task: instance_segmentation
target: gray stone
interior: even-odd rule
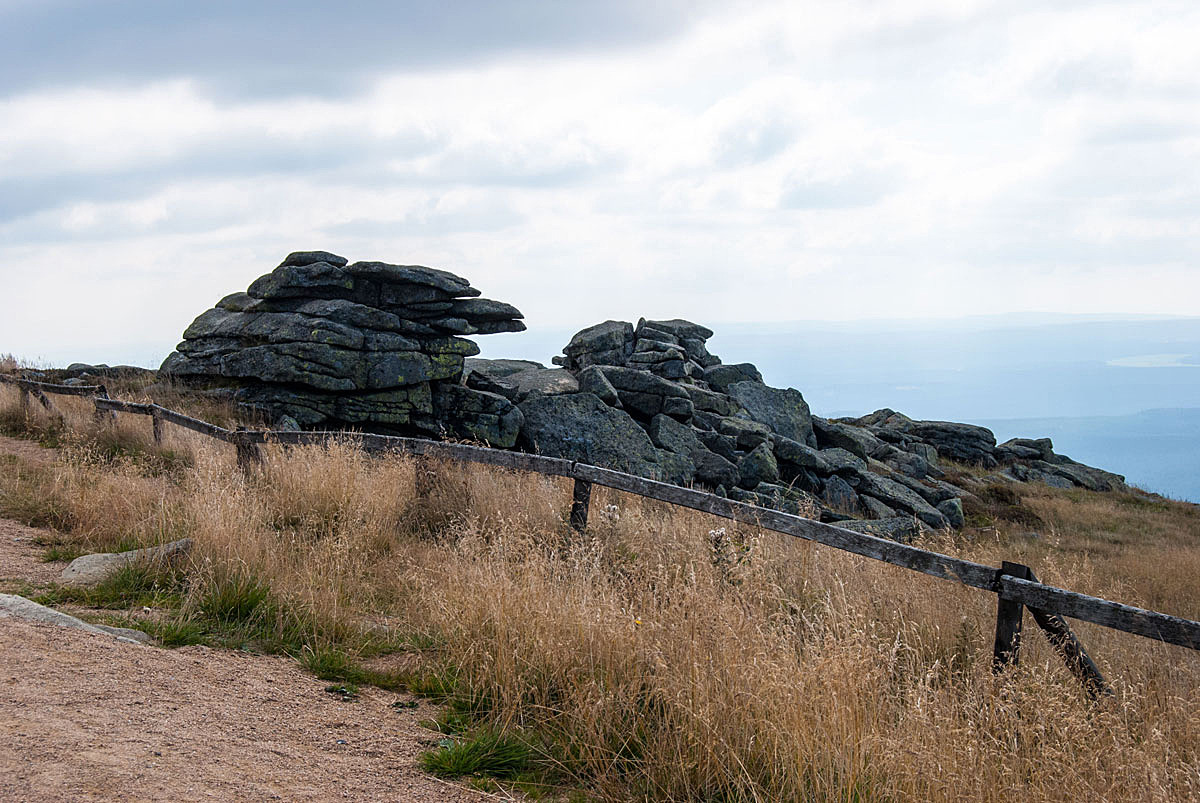
[[[689,457],[694,465],[694,477],[712,488],[718,485],[734,485],[739,477],[738,469],[732,462],[714,453],[703,444],[695,431],[687,426],[666,415],[660,414],[653,418],[648,429],[652,441],[659,448]]]
[[[582,368],[597,364],[610,365],[623,365],[627,356],[632,352],[633,326],[628,322],[608,320],[577,332],[563,350],[575,367]]]
[[[434,396],[434,405],[438,421],[446,427],[450,436],[479,441],[496,448],[511,448],[515,445],[524,420],[523,412],[504,396],[451,384],[440,384]]]
[[[746,450],[753,449],[767,441],[771,434],[770,429],[764,424],[738,417],[722,418],[718,425],[718,431],[722,434],[734,438],[737,448]]]
[[[465,360],[464,369],[468,374],[478,372],[496,378],[503,378],[520,372],[546,368],[543,364],[531,360],[470,358]]]
[[[663,320],[659,321],[642,319],[639,323],[639,329],[644,327],[668,333],[680,339],[689,338],[705,341],[713,336],[712,330],[695,323],[681,319]]]
[[[750,418],[767,426],[778,435],[815,447],[817,443],[813,430],[810,411],[800,392],[793,389],[776,389],[755,381],[733,382],[727,386],[727,393],[745,409]]]
[[[189,552],[193,544],[192,539],[186,538],[159,546],[116,553],[100,553],[85,555],[75,559],[62,571],[60,580],[63,584],[80,587],[97,585],[107,579],[120,570],[135,565],[168,566],[173,562],[182,558]]]
[[[623,391],[643,393],[667,397],[676,397],[690,400],[688,394],[681,386],[646,371],[627,367],[619,367],[606,366],[598,368],[619,393]]]
[[[918,494],[900,483],[868,471],[861,474],[861,484],[858,490],[861,498],[866,493],[894,508],[917,516],[922,522],[935,529],[941,529],[949,526],[944,516]]]
[[[627,413],[610,407],[590,392],[567,395],[547,396],[530,399],[519,406],[526,419],[519,440],[529,450],[536,453],[578,461],[644,476],[653,476],[657,469],[658,454],[649,437]]]
[[[762,382],[762,376],[754,365],[749,363],[742,363],[738,364],[714,365],[704,369],[703,379],[714,389],[723,393],[727,392],[728,386],[734,383],[746,381]]]
[[[579,382],[570,372],[562,368],[546,369],[548,368],[528,370],[505,376],[505,382],[516,387],[518,402],[535,395],[554,395],[579,392],[580,388]]]
[[[247,291],[250,296],[257,299],[296,298],[351,298],[355,290],[354,277],[347,273],[343,268],[322,262],[299,266],[282,266],[252,283]]]
[[[724,435],[712,430],[697,431],[697,436],[704,445],[713,452],[729,461],[734,462],[738,461],[736,437]]]
[[[951,527],[955,529],[961,529],[965,524],[965,517],[961,499],[957,498],[952,498],[940,502],[937,506],[937,510],[944,516]]]
[[[293,252],[286,257],[279,267],[296,266],[305,266],[317,263],[324,263],[340,267],[344,266],[349,262],[346,258],[324,251],[303,251]]]
[[[696,467],[690,457],[665,450],[659,449],[657,453],[657,469],[651,472],[651,477],[660,481],[682,486],[690,486],[695,475]]]
[[[808,470],[821,475],[827,475],[833,473],[832,468],[817,450],[789,438],[777,435],[774,439],[774,452],[777,458],[781,463]]]
[[[813,416],[811,420],[811,426],[816,438],[816,444],[820,449],[835,448],[842,448],[865,460],[869,458],[884,446],[880,440],[863,428],[828,420]]]
[[[836,475],[829,477],[822,482],[821,497],[829,506],[838,511],[846,513],[858,510],[858,503],[859,497],[852,487],[843,479]]]
[[[860,458],[841,448],[833,448],[822,450],[818,453],[831,472],[846,476],[855,476],[866,470],[866,462]]]
[[[77,618],[16,595],[8,594],[0,594],[0,617],[7,617],[36,623],[57,625],[98,635],[111,636],[122,642],[132,644],[147,644],[153,640],[146,634],[133,629],[89,624]]]
[[[489,299],[477,298],[457,299],[451,303],[449,311],[453,316],[465,319],[477,324],[482,322],[501,321],[513,321],[523,318],[523,314],[513,305]]]
[[[380,262],[362,261],[347,265],[345,269],[346,273],[356,278],[365,279],[384,285],[389,285],[397,289],[407,286],[426,287],[438,291],[446,297],[456,297],[477,296],[481,294],[466,279],[449,272],[423,266],[407,265],[397,265]],[[403,291],[396,298],[402,298]]]
[[[739,404],[727,395],[708,390],[692,385],[684,385],[684,389],[691,399],[696,410],[711,412],[724,417],[734,415],[742,410]]]
[[[895,517],[897,515],[896,511],[881,501],[871,496],[863,494],[859,496],[859,500],[860,506],[865,516],[870,519],[886,519]]]
[[[602,400],[605,404],[615,407],[621,407],[621,402],[616,390],[601,371],[596,366],[591,366],[579,372],[576,377],[580,391],[592,393]]]
[[[960,462],[988,467],[995,467],[997,462],[993,454],[996,444],[994,434],[986,428],[968,424],[934,421],[912,421],[906,431],[934,446],[942,457]]]
[[[741,458],[737,465],[739,477],[738,484],[743,489],[751,490],[761,483],[776,483],[779,478],[779,471],[777,462],[768,445],[764,443],[758,446]]]

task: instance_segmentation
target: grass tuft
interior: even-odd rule
[[[428,772],[442,777],[453,778],[465,776],[488,776],[501,779],[514,778],[527,770],[530,766],[533,754],[527,744],[490,728],[483,728],[459,737],[451,737],[441,740],[438,749],[424,753],[420,758],[421,766]]]

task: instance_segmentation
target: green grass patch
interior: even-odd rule
[[[181,601],[179,580],[173,574],[156,570],[137,564],[133,564],[121,568],[99,584],[89,587],[80,587],[57,585],[34,597],[34,601],[52,607],[70,604],[103,609],[125,609],[137,607],[178,607]]]
[[[246,573],[235,573],[225,577],[219,578],[210,583],[201,596],[197,607],[202,614],[219,623],[232,624],[247,621],[259,613],[265,613],[266,605],[270,598],[270,588],[256,577]]]
[[[453,778],[467,776],[485,776],[501,779],[513,779],[530,769],[535,754],[526,743],[493,728],[483,727],[458,737],[448,737],[440,742],[438,749],[421,754],[420,762],[423,769],[440,777]]]

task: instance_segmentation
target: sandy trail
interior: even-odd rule
[[[416,757],[438,737],[417,724],[437,711],[423,700],[414,708],[393,708],[391,702],[416,698],[365,687],[357,701],[345,702],[323,691],[328,684],[304,673],[292,659],[199,647],[172,650],[123,644],[110,637],[0,617],[0,801],[112,801],[268,800],[307,801],[428,801],[440,803],[497,799],[429,776],[419,770]],[[56,580],[64,565],[42,563],[34,539],[44,532],[0,519],[0,581],[38,586]],[[53,459],[53,452],[23,441],[0,437],[0,454],[16,454],[23,461]]]

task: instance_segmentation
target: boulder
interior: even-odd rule
[[[767,426],[776,434],[813,447],[817,446],[808,405],[799,391],[792,389],[776,389],[756,381],[731,382],[727,387],[727,393],[743,407],[750,418]]]
[[[817,450],[789,438],[777,435],[774,439],[774,452],[782,467],[789,466],[799,469],[805,469],[820,475],[827,475],[833,473],[833,469]]]
[[[135,565],[147,565],[165,568],[186,557],[193,544],[192,538],[185,538],[158,546],[117,553],[99,553],[84,555],[72,561],[61,573],[61,580],[64,585],[80,587],[94,586],[106,580],[120,570]]]
[[[959,462],[987,467],[994,467],[998,464],[993,454],[996,444],[994,434],[986,428],[969,424],[935,421],[911,421],[906,431],[936,448],[939,455],[945,458]]]
[[[726,393],[730,384],[746,381],[762,383],[762,376],[754,365],[749,363],[742,363],[729,365],[718,364],[705,368],[703,372],[703,380],[715,390],[722,393]]]
[[[706,447],[693,429],[668,416],[660,414],[652,418],[648,431],[652,441],[660,449],[686,456],[692,461],[694,478],[711,487],[721,485],[730,486],[737,483],[740,475],[737,467],[730,461],[716,454]]]
[[[517,400],[522,401],[534,395],[554,395],[579,392],[580,388],[579,382],[570,372],[561,368],[544,368],[522,371],[508,375],[504,381],[515,386],[517,393]]]
[[[511,448],[515,446],[524,420],[523,412],[507,398],[501,395],[472,389],[464,386],[448,384],[439,384],[434,394],[434,408],[437,419],[451,437],[478,441],[495,448]]]
[[[860,496],[868,495],[891,507],[914,515],[927,525],[935,529],[947,528],[949,524],[940,512],[919,495],[902,484],[891,479],[866,471],[861,474],[861,483],[858,489]]]
[[[828,420],[813,416],[810,421],[816,440],[816,446],[821,449],[834,448],[842,448],[865,460],[873,456],[885,446],[882,441],[863,428]]]
[[[836,511],[845,512],[857,511],[859,507],[859,497],[852,487],[843,479],[836,474],[825,479],[822,483],[820,495],[824,502]]]
[[[896,511],[881,501],[871,496],[863,494],[859,496],[859,501],[861,509],[866,518],[871,519],[886,519],[894,517],[898,514]]]
[[[594,365],[579,372],[576,377],[580,391],[591,393],[595,395],[608,405],[615,407],[621,407],[621,402],[616,390],[603,373]]]
[[[192,388],[232,390],[234,397],[275,420],[286,417],[307,428],[353,427],[378,432],[413,434],[468,428],[462,417],[439,426],[432,416],[450,411],[443,405],[434,411],[430,396],[441,384],[458,385],[464,377],[465,361],[480,351],[473,342],[452,335],[524,329],[520,312],[509,304],[483,299],[465,278],[433,268],[377,262],[349,262],[344,258],[321,250],[291,253],[278,268],[254,281],[246,292],[227,295],[185,329],[183,341],[163,364],[160,373]],[[480,375],[468,383],[470,391],[518,397],[501,378],[519,369],[541,368],[536,363],[512,365],[515,361],[475,361],[469,373]],[[487,423],[477,432],[509,442],[511,434]],[[467,409],[463,415],[495,415]]]
[[[628,322],[610,320],[582,330],[575,334],[564,349],[565,359],[564,364],[568,369],[579,370],[592,365],[610,365],[623,366],[633,350],[633,326]]]
[[[946,519],[951,527],[955,529],[961,529],[965,524],[965,517],[961,498],[952,498],[943,501],[937,504],[937,509]]]
[[[738,475],[738,485],[742,488],[748,490],[754,489],[761,483],[773,484],[779,480],[779,472],[778,465],[767,443],[762,443],[740,459],[737,465]]]
[[[525,419],[519,440],[523,447],[535,453],[572,460],[648,477],[656,477],[659,470],[657,450],[644,430],[626,413],[608,406],[592,393],[535,397],[519,405]]]

